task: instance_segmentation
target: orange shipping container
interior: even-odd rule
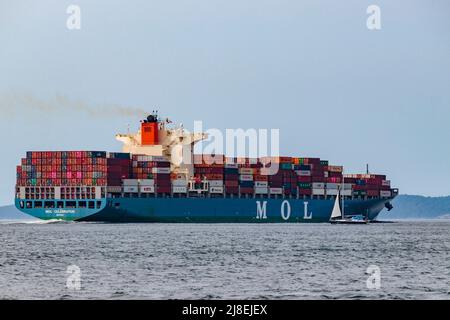
[[[258,175],[254,175],[254,181],[268,181],[268,177],[267,175],[263,175],[257,174]]]

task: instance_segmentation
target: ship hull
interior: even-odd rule
[[[104,199],[97,201],[98,207],[90,209],[86,208],[66,208],[62,209],[46,208],[23,207],[19,200],[15,200],[17,208],[27,214],[46,220],[53,219],[75,221],[115,222],[148,222],[171,223],[283,223],[287,222],[296,223],[329,222],[331,213],[334,203],[334,199],[287,199],[247,198],[133,198],[119,197]],[[369,220],[374,220],[391,199],[375,199],[361,200],[344,200],[344,210],[346,216],[358,215],[367,216]]]

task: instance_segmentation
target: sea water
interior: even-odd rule
[[[124,224],[17,221],[2,221],[0,225],[0,298],[5,299],[373,299],[450,299],[450,221],[402,221],[364,225],[294,224]]]

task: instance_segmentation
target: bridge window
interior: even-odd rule
[[[67,201],[66,204],[66,208],[76,208],[76,201]]]
[[[44,203],[44,207],[47,208],[54,208],[55,206],[55,205],[54,201],[45,201]]]
[[[24,205],[24,201],[20,201],[20,208],[23,209],[24,209],[25,203]]]
[[[96,201],[97,209],[100,209],[101,207],[101,201]]]
[[[88,203],[89,209],[94,209],[95,207],[95,202],[93,201],[89,201]]]
[[[26,208],[28,209],[32,208],[32,201],[27,201],[26,204]]]
[[[42,208],[42,201],[35,201],[34,204],[34,208]]]
[[[87,204],[86,206],[86,201],[79,201],[78,203],[78,207],[81,208],[86,208]]]
[[[64,208],[64,202],[62,201],[57,201],[57,208]]]

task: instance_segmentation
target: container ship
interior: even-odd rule
[[[391,201],[398,193],[398,189],[392,188],[385,175],[375,174],[343,174],[343,166],[333,165],[319,158],[303,157],[275,157],[255,159],[217,155],[193,154],[195,144],[208,136],[203,133],[189,133],[180,126],[175,128],[167,119],[163,121],[154,113],[142,120],[137,134],[116,134],[116,139],[123,143],[123,152],[89,151],[28,151],[17,168],[17,180],[15,192],[15,206],[24,213],[45,220],[55,219],[73,221],[120,222],[242,223],[287,222],[328,222],[337,196],[341,195],[341,205],[346,217],[361,216],[368,220],[374,220],[383,209],[392,210]],[[279,169],[274,173],[267,174],[264,170],[268,161]],[[178,150],[190,150],[190,161],[182,161],[183,157]]]

